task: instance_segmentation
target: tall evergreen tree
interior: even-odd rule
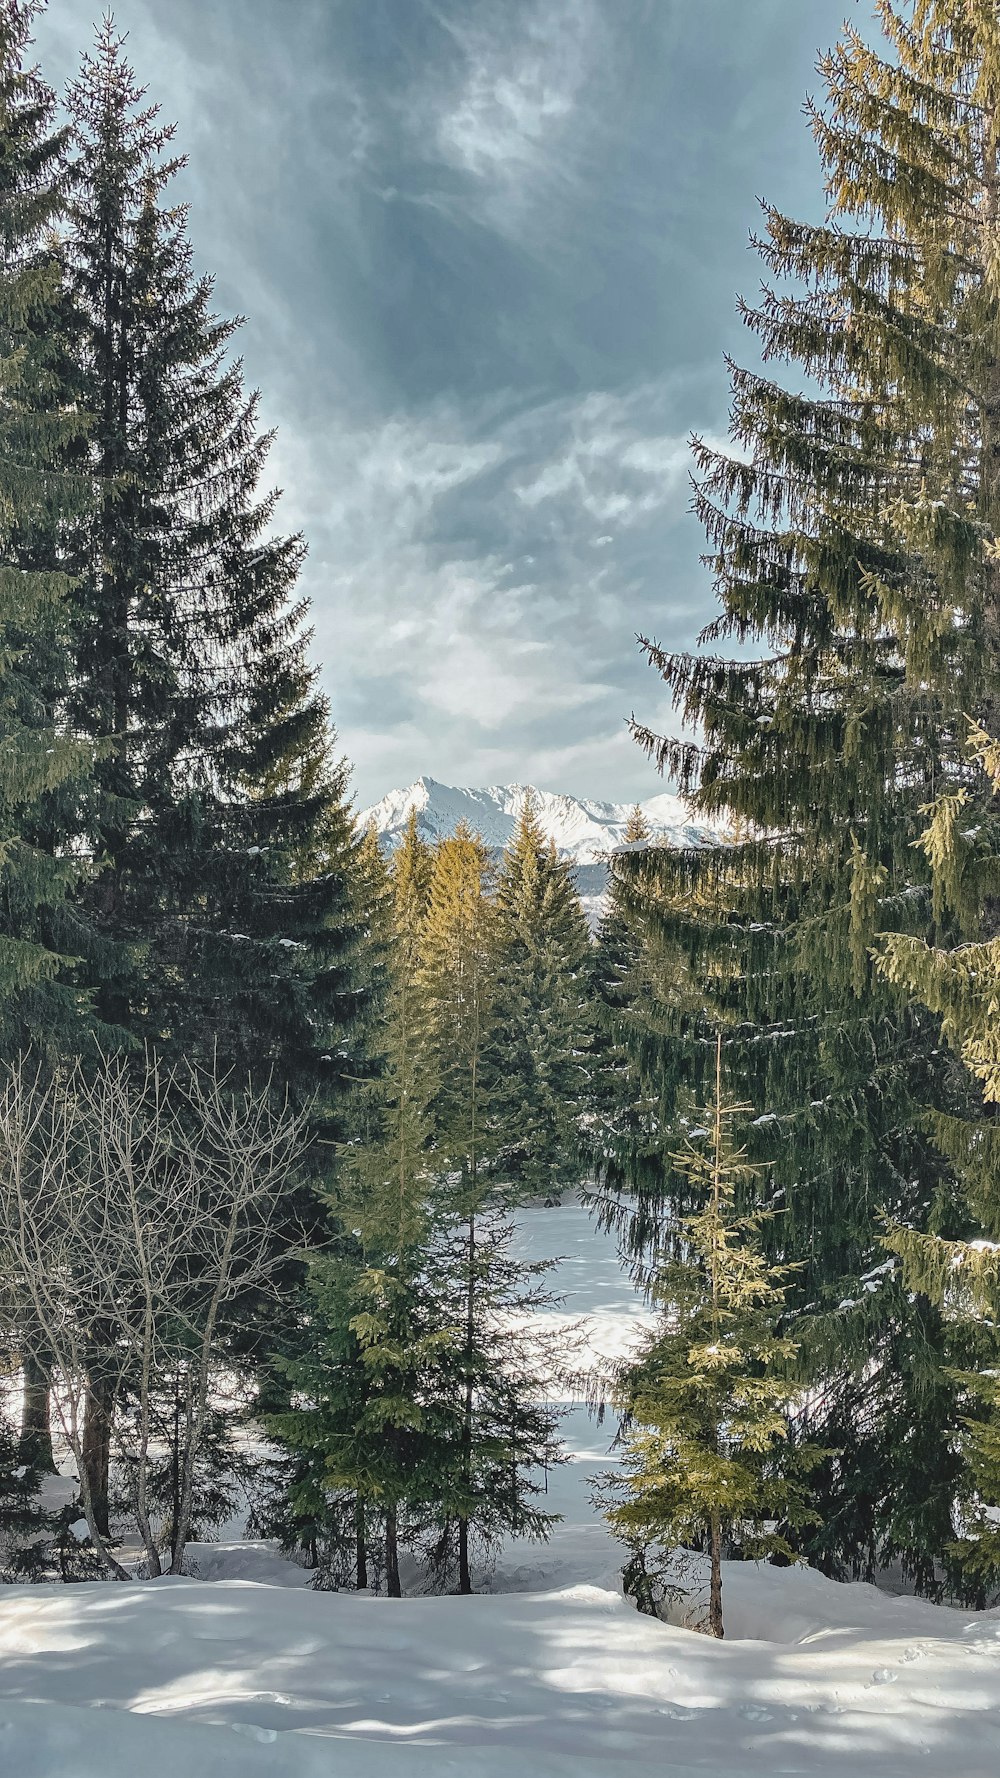
[[[258,396],[245,392],[241,364],[230,355],[237,324],[212,313],[212,279],[195,273],[185,208],[170,200],[170,185],[184,162],[170,151],[174,133],[145,100],[109,19],[68,94],[77,149],[68,257],[82,322],[78,348],[80,401],[94,416],[89,465],[100,499],[78,536],[76,725],[99,746],[100,806],[95,841],[100,874],[90,901],[103,929],[118,945],[119,968],[101,981],[101,999],[108,1016],[159,1049],[208,1054],[256,1075],[277,1066],[298,1093],[317,1092],[331,1105],[353,1070],[349,1033],[358,994],[352,964],[360,933],[349,880],[357,848],[347,804],[345,767],[332,754],[328,712],[306,655],[305,607],[294,591],[305,551],[301,538],[273,534],[277,494],[260,489],[272,437],[259,431]]]
[[[935,1561],[948,1539],[955,1478],[955,1391],[942,1366],[946,1338],[937,1308],[879,1265],[877,1212],[947,1234],[963,1218],[949,1161],[929,1137],[920,1108],[960,1115],[968,1087],[939,1045],[937,1020],[873,976],[869,947],[880,930],[932,937],[938,920],[919,853],[920,808],[943,787],[962,784],[961,712],[989,717],[998,684],[996,375],[1000,24],[995,7],[971,0],[880,1],[881,52],[851,28],[820,62],[828,103],[808,111],[826,175],[830,214],[821,225],[797,224],[768,205],[760,251],[769,273],[791,281],[742,311],[767,360],[797,366],[809,383],[796,393],[756,370],[733,369],[732,455],[697,442],[697,497],[723,611],[702,640],[747,644],[751,659],[647,650],[698,742],[638,736],[704,812],[727,814],[742,835],[728,850],[661,858],[646,905],[701,981],[707,1013],[670,1021],[661,1062],[671,1088],[700,1079],[714,1022],[727,1023],[741,1052],[740,1094],[763,1109],[744,1134],[752,1159],[767,1162],[786,1207],[779,1240],[790,1256],[806,1261],[797,1302],[812,1315],[808,1351],[826,1378],[826,1441],[844,1452],[827,1470],[830,1512],[816,1552],[830,1565],[867,1573],[896,1555],[919,1586],[935,1585]]]
[[[212,279],[195,273],[185,210],[169,196],[182,160],[171,152],[173,133],[146,102],[109,19],[68,94],[76,148],[67,260],[79,321],[76,342],[78,403],[94,416],[85,463],[98,497],[73,536],[75,676],[70,713],[75,730],[97,749],[98,794],[93,832],[97,877],[79,900],[109,947],[100,971],[98,1006],[134,1040],[264,1081],[273,1074],[296,1101],[316,1106],[315,1163],[325,1175],[344,1136],[354,1083],[367,1072],[365,919],[354,881],[359,851],[347,801],[345,768],[332,753],[327,704],[317,692],[296,584],[304,553],[302,539],[274,534],[277,493],[261,489],[271,438],[259,430],[258,397],[245,391],[241,363],[230,355],[236,324],[212,313]],[[87,1448],[95,1499],[104,1493],[112,1412],[95,1358]],[[323,1220],[317,1202],[289,1205],[289,1241]]]
[[[57,232],[67,204],[67,131],[55,127],[55,97],[28,59],[36,5],[6,0],[0,7],[0,1057],[9,1061],[27,1045],[51,1060],[84,1047],[97,1022],[85,977],[106,960],[76,893],[86,875],[86,831],[93,781],[92,749],[76,730],[68,707],[73,675],[71,580],[67,571],[67,532],[90,506],[90,480],[78,470],[87,432],[69,360],[74,327]],[[47,1378],[35,1356],[25,1360],[21,1461],[52,1467]],[[97,1033],[107,1044],[117,1035],[106,1029]]]
[[[54,97],[36,69],[25,66],[35,5],[6,0],[0,8],[0,432],[0,952],[0,1053],[8,1057],[29,1043],[52,1053],[78,1045],[90,1015],[76,965],[94,947],[68,898],[81,876],[80,844],[92,758],[90,746],[74,732],[66,709],[72,674],[71,627],[64,537],[68,523],[89,504],[89,486],[69,462],[86,428],[67,374],[63,263],[55,232],[66,202],[66,132],[54,128]]]
[[[496,884],[494,999],[487,1070],[490,1077],[493,1166],[495,1176],[511,1196],[554,1195],[581,1182],[581,1124],[588,1086],[590,941],[586,921],[568,863],[558,860],[553,843],[546,844],[532,801],[526,799],[516,830],[499,866]]]

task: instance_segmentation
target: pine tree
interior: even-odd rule
[[[588,1075],[590,942],[585,917],[567,863],[558,860],[553,843],[547,845],[530,799],[526,799],[514,834],[500,864],[496,882],[495,981],[488,1068],[492,1109],[493,1171],[510,1198],[554,1197],[580,1182],[582,1168],[580,1123],[587,1095]]]
[[[359,997],[353,966],[360,935],[350,880],[358,849],[347,801],[346,766],[333,754],[328,710],[306,655],[305,608],[294,592],[305,550],[301,538],[273,535],[277,494],[260,490],[272,437],[259,431],[257,394],[247,394],[231,347],[237,324],[212,313],[212,279],[194,273],[185,209],[170,202],[169,187],[183,160],[170,152],[174,132],[146,102],[109,20],[68,95],[77,148],[69,250],[73,287],[83,316],[78,347],[80,400],[95,416],[88,467],[100,489],[97,510],[78,535],[76,724],[99,745],[101,799],[95,845],[101,872],[91,901],[104,930],[119,946],[120,969],[101,980],[101,1001],[122,1026],[162,1050],[210,1055],[258,1078],[276,1067],[300,1095],[318,1092],[331,1108],[354,1070],[349,1036]]]
[[[745,1108],[723,1102],[721,1035],[716,1044],[716,1089],[700,1139],[689,1138],[676,1160],[699,1207],[668,1231],[674,1251],[657,1269],[652,1295],[660,1311],[659,1324],[636,1362],[624,1370],[619,1402],[627,1421],[622,1478],[609,1517],[614,1530],[634,1547],[632,1571],[651,1577],[646,1552],[651,1543],[669,1553],[678,1545],[707,1546],[710,1563],[709,1631],[723,1637],[722,1557],[725,1542],[736,1540],[745,1554],[793,1553],[786,1537],[767,1523],[777,1519],[794,1529],[809,1517],[804,1475],[820,1454],[801,1444],[790,1463],[784,1453],[790,1386],[786,1369],[797,1348],[781,1328],[788,1270],[769,1263],[759,1245],[762,1216],[738,1210],[738,1199],[755,1180],[756,1172],[730,1138],[730,1124]]]
[[[747,658],[646,649],[697,742],[639,736],[702,812],[728,815],[742,837],[728,848],[659,859],[648,914],[703,988],[705,1015],[668,1020],[661,1061],[670,1092],[701,1078],[714,1026],[732,1030],[741,1095],[764,1110],[743,1133],[752,1161],[769,1162],[775,1190],[786,1195],[781,1238],[804,1266],[793,1294],[811,1318],[805,1351],[825,1380],[826,1442],[851,1453],[852,1475],[827,1467],[832,1512],[823,1534],[823,1562],[867,1574],[896,1555],[919,1586],[931,1588],[950,1529],[956,1401],[945,1367],[947,1338],[938,1309],[879,1263],[879,1211],[904,1224],[955,1232],[963,1216],[951,1166],[928,1134],[921,1108],[961,1116],[968,1087],[939,1045],[937,1020],[873,974],[869,950],[880,931],[932,939],[937,921],[918,840],[922,805],[969,775],[961,750],[963,710],[987,720],[997,686],[997,606],[996,325],[997,76],[1000,30],[995,8],[959,0],[918,0],[902,9],[882,1],[877,14],[887,43],[881,55],[850,28],[820,63],[828,104],[808,109],[827,179],[829,215],[819,226],[796,223],[767,206],[760,252],[769,273],[790,281],[742,311],[767,361],[794,365],[809,384],[795,393],[761,371],[733,370],[732,455],[697,442],[698,502],[723,611],[702,640],[745,644]],[[665,1181],[666,1202],[685,1182]]]
[[[75,346],[78,402],[94,416],[84,467],[97,487],[97,503],[72,535],[75,672],[70,714],[75,730],[96,747],[98,790],[92,842],[98,874],[79,900],[107,944],[97,984],[100,1013],[140,1043],[263,1082],[274,1076],[295,1102],[315,1105],[316,1165],[325,1177],[347,1132],[348,1103],[369,1068],[365,921],[355,879],[359,844],[348,805],[345,765],[333,753],[327,705],[316,689],[296,583],[305,550],[300,538],[273,534],[277,494],[260,488],[271,439],[259,431],[258,398],[244,389],[241,363],[230,355],[236,325],[213,314],[211,279],[194,273],[185,209],[170,201],[170,183],[183,162],[171,152],[173,132],[145,100],[109,19],[69,93],[76,155],[67,253],[71,286],[79,317]],[[112,1410],[95,1357],[88,1448],[94,1498],[105,1492]],[[288,1243],[322,1227],[316,1196],[289,1204]],[[260,1318],[245,1315],[242,1343],[260,1349]]]

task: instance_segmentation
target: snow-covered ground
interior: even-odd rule
[[[550,1504],[566,1517],[548,1546],[511,1545],[473,1599],[384,1599],[311,1592],[306,1575],[258,1544],[212,1545],[196,1552],[201,1579],[0,1590],[0,1773],[27,1778],[433,1778],[683,1778],[765,1778],[788,1773],[857,1778],[996,1778],[1000,1768],[1000,1614],[953,1611],[859,1586],[839,1586],[812,1572],[730,1564],[725,1575],[728,1636],[725,1643],[638,1616],[617,1590],[619,1553],[591,1507],[587,1477],[607,1464],[607,1436],[576,1406],[566,1421],[573,1459],[550,1478]],[[638,1308],[607,1244],[591,1233],[580,1210],[571,1206],[526,1217],[524,1242],[565,1255],[566,1316],[593,1315],[591,1346],[617,1352],[638,1326]]]

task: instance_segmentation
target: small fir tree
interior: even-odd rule
[[[628,1425],[620,1497],[608,1512],[613,1529],[644,1556],[647,1546],[706,1545],[710,1562],[709,1630],[716,1638],[724,1635],[721,1562],[726,1541],[737,1541],[746,1554],[794,1553],[782,1530],[767,1528],[772,1519],[794,1528],[809,1515],[805,1473],[818,1456],[807,1444],[787,1452],[788,1367],[796,1345],[782,1330],[788,1269],[769,1263],[759,1245],[761,1212],[741,1213],[737,1200],[753,1185],[757,1171],[731,1142],[728,1125],[747,1108],[723,1102],[721,1036],[716,1045],[716,1089],[704,1142],[691,1136],[676,1161],[700,1207],[675,1226],[672,1256],[658,1270],[652,1295],[660,1310],[660,1323],[637,1362],[623,1373],[620,1403]]]

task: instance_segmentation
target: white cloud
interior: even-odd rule
[[[434,80],[410,96],[411,121],[420,154],[434,158],[469,182],[463,204],[499,231],[522,236],[533,213],[544,207],[551,226],[553,201],[577,189],[584,159],[593,146],[583,122],[593,114],[584,103],[589,85],[607,66],[608,34],[597,0],[537,0],[515,15],[507,6],[470,10],[468,17],[437,15],[459,51],[459,77],[446,85]],[[456,203],[455,191],[424,198],[446,208]]]
[[[322,659],[344,745],[356,761],[365,800],[424,770],[451,781],[474,781],[474,771],[515,777],[525,756],[550,785],[577,761],[577,785],[594,749],[605,761],[597,787],[610,792],[617,760],[630,758],[623,724],[631,694],[623,687],[636,670],[634,639],[646,594],[628,549],[648,546],[647,529],[672,525],[686,506],[686,443],[655,424],[663,393],[647,388],[626,396],[603,395],[549,402],[515,415],[442,403],[423,414],[328,434],[318,453],[279,435],[276,466],[288,493],[285,523],[310,515],[311,556],[306,580],[314,601],[317,655]],[[594,518],[612,514],[619,531],[615,553],[594,549]]]
[[[568,497],[594,520],[626,526],[662,508],[686,483],[690,465],[688,437],[669,433],[636,436],[642,397],[592,393],[568,414],[567,434],[559,454],[546,461],[513,490],[522,504],[530,508]],[[606,535],[597,539],[593,547],[601,547],[614,540]]]

